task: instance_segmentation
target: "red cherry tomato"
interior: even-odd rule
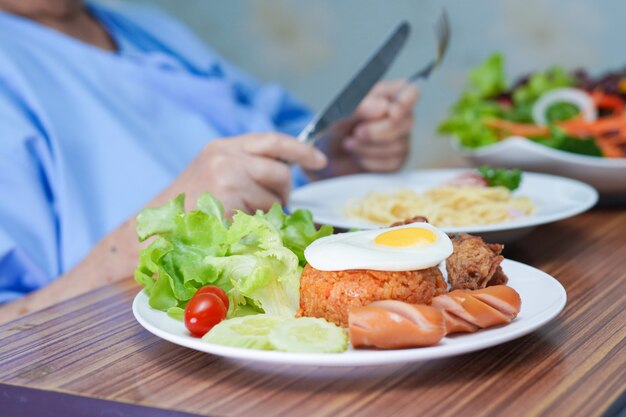
[[[212,293],[195,294],[189,301],[184,312],[184,321],[186,328],[190,331],[193,336],[201,337],[209,331],[213,327],[224,319],[227,313],[227,309],[220,297]]]
[[[228,297],[226,293],[222,288],[212,285],[208,285],[198,289],[194,296],[200,294],[207,293],[211,293],[217,295],[223,302],[227,310],[228,310],[229,306],[229,301]]]

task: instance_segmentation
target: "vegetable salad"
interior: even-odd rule
[[[141,251],[139,263],[135,272],[135,280],[146,289],[151,307],[167,312],[170,316],[182,320],[185,307],[200,288],[209,285],[217,286],[225,291],[228,297],[227,318],[264,313],[283,317],[294,317],[299,305],[299,283],[302,266],[306,265],[303,249],[318,238],[331,234],[333,230],[331,226],[322,226],[319,230],[315,227],[310,212],[301,209],[288,216],[277,203],[266,213],[259,211],[252,216],[238,211],[230,221],[225,218],[222,204],[211,194],[206,193],[197,200],[197,210],[186,212],[184,208],[184,195],[180,195],[162,207],[145,209],[137,216],[137,231],[140,241],[155,237],[153,241]]]
[[[588,75],[580,71],[571,73],[560,67],[555,67],[533,73],[511,85],[507,80],[504,68],[504,56],[495,52],[480,66],[470,71],[466,89],[451,109],[449,117],[440,124],[439,133],[455,135],[465,148],[478,148],[491,145],[512,136],[521,136],[546,146],[573,153],[601,157],[626,157],[626,118],[624,112],[624,98],[626,91],[626,73],[623,78],[612,76],[594,83]]]

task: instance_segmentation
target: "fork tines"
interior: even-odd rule
[[[450,35],[450,28],[449,21],[446,9],[444,8],[441,16],[436,25],[435,29],[435,33],[438,41],[437,46],[438,53],[436,61],[437,66],[440,63],[444,56],[448,46]]]

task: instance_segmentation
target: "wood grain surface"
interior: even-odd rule
[[[465,355],[409,365],[359,368],[304,368],[235,362],[176,346],[151,335],[137,324],[131,313],[131,301],[140,288],[130,279],[76,298],[0,327],[0,395],[0,410],[19,410],[20,405],[10,393],[22,389],[22,402],[36,406],[40,400],[29,392],[42,392],[48,395],[46,402],[60,408],[73,404],[72,399],[93,400],[91,413],[97,416],[98,405],[108,400],[127,405],[153,407],[166,415],[192,414],[218,416],[442,416],[596,416],[603,415],[626,389],[626,213],[624,209],[597,209],[584,215],[540,228],[505,251],[506,256],[544,270],[557,278],[568,291],[568,305],[558,318],[532,334],[496,347]],[[141,415],[128,410],[114,415]],[[58,395],[58,402],[50,402],[50,395]]]

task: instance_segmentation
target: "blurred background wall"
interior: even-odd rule
[[[459,163],[447,139],[437,137],[435,130],[450,104],[457,98],[464,85],[467,70],[478,64],[492,51],[502,51],[506,54],[508,74],[513,78],[531,70],[557,64],[569,67],[585,67],[595,74],[626,64],[626,53],[623,45],[626,4],[623,0],[378,0],[237,0],[219,1],[197,0],[123,0],[128,2],[152,4],[166,10],[186,23],[202,38],[230,60],[261,80],[281,83],[316,110],[326,103],[400,20],[405,19],[411,23],[413,30],[411,38],[386,78],[407,76],[430,60],[435,54],[434,25],[444,5],[448,11],[453,32],[450,47],[443,65],[427,82],[421,84],[422,98],[415,111],[417,119],[413,137],[414,145],[409,167],[429,167]]]

